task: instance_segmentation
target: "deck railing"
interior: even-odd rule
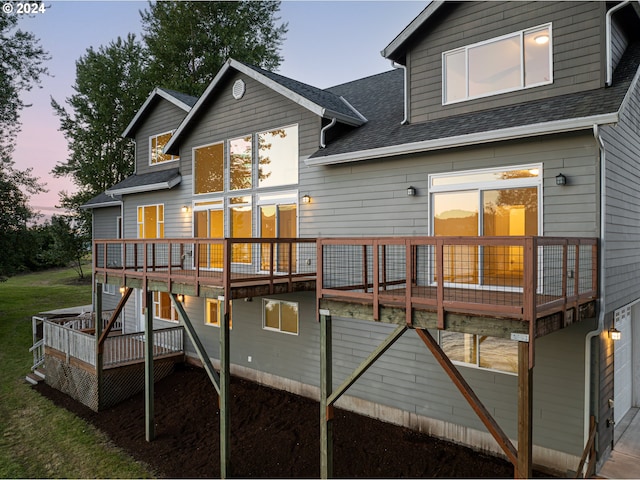
[[[438,327],[443,329],[445,312],[473,313],[482,315],[501,316],[529,321],[591,301],[597,297],[597,239],[588,238],[518,237],[396,237],[392,238],[341,238],[317,240],[319,262],[317,284],[317,298],[337,297],[372,303],[375,317],[381,304],[406,307],[408,322],[412,308],[421,308],[438,312]]]
[[[291,238],[268,239],[234,238],[219,239],[183,238],[179,239],[140,239],[94,240],[94,271],[120,277],[156,279],[202,285],[220,286],[246,284],[253,282],[267,283],[272,282],[293,281],[297,278],[315,276],[316,262],[315,239]]]
[[[65,355],[67,363],[72,358],[79,360],[91,366],[96,367],[96,336],[51,321],[44,320],[44,345],[60,352]],[[144,347],[145,333],[140,333],[127,334],[110,336],[106,340],[103,352],[103,366],[107,368],[137,362],[144,360]],[[184,351],[183,327],[174,327],[170,328],[153,330],[154,358],[180,353]]]

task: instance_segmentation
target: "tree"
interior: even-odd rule
[[[0,249],[3,253],[0,257],[0,280],[18,270],[22,264],[22,256],[18,254],[16,246],[20,245],[22,236],[27,229],[27,224],[35,215],[28,205],[29,196],[45,190],[38,179],[32,176],[31,169],[21,171],[15,168],[12,156],[15,146],[15,140],[20,129],[19,114],[26,106],[20,96],[39,84],[42,76],[47,74],[47,69],[42,65],[49,58],[33,34],[17,29],[17,15],[2,14],[0,18],[0,93]]]
[[[64,266],[71,265],[76,271],[80,279],[84,279],[83,261],[90,250],[90,233],[71,216],[53,216],[50,224],[47,229],[52,239],[52,242],[47,249],[42,252],[42,261],[47,264]]]
[[[276,25],[280,18],[276,16],[280,6],[280,1],[206,1],[163,1],[149,4],[149,9],[141,13],[144,40],[148,49],[150,61],[150,78],[155,81],[155,85],[176,90],[193,95],[200,95],[229,57],[268,69],[276,69],[283,60],[278,52],[287,31],[287,24]]]
[[[52,105],[61,122],[61,130],[69,143],[70,157],[64,162],[59,162],[52,171],[55,176],[71,176],[79,191],[71,196],[63,192],[61,198],[63,206],[79,212],[79,206],[133,173],[135,151],[132,142],[120,136],[148,94],[150,89],[145,78],[146,58],[143,45],[131,34],[124,40],[119,38],[105,47],[100,47],[97,51],[91,48],[76,63],[76,81],[74,87],[75,93],[65,101],[71,109],[71,114],[52,97]]]

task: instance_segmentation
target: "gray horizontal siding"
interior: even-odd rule
[[[448,7],[439,19],[411,49],[408,53],[408,65],[410,73],[410,120],[415,123],[457,114],[558,95],[597,88],[602,85],[602,72],[601,65],[604,4],[600,2],[462,2],[453,7]],[[442,53],[450,50],[543,24],[552,21],[553,35],[553,84],[489,97],[442,107]]]
[[[117,237],[117,217],[121,215],[121,209],[118,205],[117,207],[113,207],[97,208],[92,210],[93,219],[92,224],[93,238],[98,239],[109,239]]]
[[[300,190],[312,196],[312,203],[300,206],[300,233],[306,237],[420,235],[429,235],[429,207],[428,174],[535,163],[543,163],[543,231],[544,235],[581,236],[596,237],[598,233],[599,212],[597,203],[599,170],[597,166],[598,150],[592,132],[581,134],[569,134],[530,140],[504,142],[468,148],[352,164],[306,168],[300,174]],[[555,176],[562,172],[568,179],[568,186],[556,187]],[[406,190],[410,184],[417,189],[417,197],[407,197]]]
[[[147,173],[165,168],[176,168],[177,162],[170,162],[165,165],[161,164],[151,166],[149,163],[149,157],[150,149],[149,138],[152,136],[172,131],[176,129],[187,113],[167,100],[161,99],[156,102],[149,110],[144,121],[136,132],[135,136],[136,144],[136,173],[141,174]]]

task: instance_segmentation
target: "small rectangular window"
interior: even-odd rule
[[[444,53],[442,57],[443,81],[443,103],[448,104],[552,83],[552,59],[551,23],[536,27],[453,50]]]
[[[169,293],[165,292],[153,292],[153,298],[154,318],[161,320],[176,322],[179,320],[178,313],[172,303]]]
[[[518,357],[517,342],[500,338],[487,336],[445,331],[439,331],[439,342],[443,350],[454,363],[461,364],[478,368],[498,371],[512,374],[517,373]]]
[[[267,299],[263,299],[263,329],[278,331],[289,334],[298,335],[299,331],[299,318],[298,303],[279,300]]]
[[[150,165],[154,165],[171,161],[175,161],[179,159],[179,157],[174,155],[170,155],[163,153],[164,148],[169,141],[172,135],[172,132],[168,132],[150,137],[150,150],[149,161]]]
[[[223,301],[218,299],[208,298],[207,297],[205,307],[206,310],[205,315],[205,324],[211,326],[220,327],[222,319],[222,314],[224,307]],[[229,328],[232,328],[231,303],[230,302],[229,323]]]

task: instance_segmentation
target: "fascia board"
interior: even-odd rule
[[[320,166],[354,162],[407,154],[425,152],[492,142],[524,138],[533,136],[567,132],[592,128],[594,124],[609,124],[618,122],[618,112],[614,113],[549,122],[456,136],[383,147],[359,151],[306,159],[304,163],[308,166]]]
[[[181,182],[181,177],[179,175],[165,182],[161,182],[153,184],[150,184],[106,190],[105,193],[109,195],[124,195],[154,191],[161,190],[170,189]]]
[[[122,138],[127,138],[145,113],[146,109],[150,106],[156,95],[161,97],[187,112],[189,111],[191,107],[161,89],[156,87],[147,98],[134,117],[130,122],[123,133],[121,135]]]
[[[164,148],[164,153],[177,155],[180,152],[174,151],[174,148],[179,139],[193,118],[201,107],[207,100],[212,91],[215,89],[230,67],[232,60],[228,59],[223,65],[209,85],[193,107],[185,117],[167,143]]]
[[[108,207],[121,206],[123,202],[115,200],[114,201],[97,203],[89,205],[82,205],[78,208],[85,210],[93,209],[98,208],[104,208]]]
[[[385,58],[390,58],[397,50],[401,48],[404,44],[435,12],[439,8],[444,4],[444,1],[432,1],[393,41],[379,53]]]

